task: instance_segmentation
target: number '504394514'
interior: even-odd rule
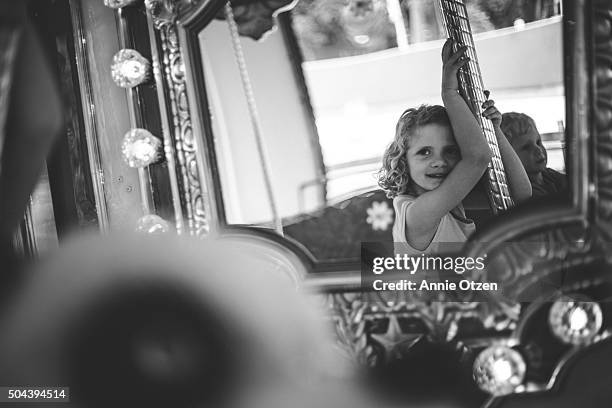
[[[8,400],[14,400],[18,399],[31,400],[50,399],[57,400],[66,400],[68,394],[65,388],[19,388],[1,387],[6,390],[4,394]]]

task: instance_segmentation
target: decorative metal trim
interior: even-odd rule
[[[347,359],[364,366],[375,366],[380,358],[375,351],[372,345],[368,343],[368,334],[366,330],[366,320],[365,315],[369,306],[367,302],[363,302],[358,294],[348,295],[339,294],[328,296],[328,307],[336,312],[332,315],[337,338],[337,345]]]
[[[594,118],[594,127],[595,141],[593,162],[595,166],[595,179],[591,184],[594,188],[592,195],[596,207],[595,222],[598,232],[598,237],[605,243],[612,243],[612,92],[612,6],[609,1],[601,0],[594,0],[593,22],[592,20],[594,43],[594,65],[593,69],[595,90],[594,101],[595,105]]]
[[[147,13],[150,43],[151,44],[154,78],[160,106],[162,132],[164,143],[164,152],[167,164],[174,212],[175,228],[179,235],[184,232],[184,222],[183,213],[175,160],[175,149],[173,145],[173,139],[171,136],[171,128],[168,117],[165,113],[169,112],[165,96],[164,78],[160,69],[161,63],[160,53],[158,49],[158,39],[154,26],[153,19],[150,13]]]
[[[500,308],[494,309],[486,302],[466,302],[432,301],[401,293],[384,294],[378,293],[336,293],[328,295],[332,318],[335,323],[338,339],[342,349],[349,350],[351,355],[356,357],[356,362],[371,366],[396,358],[401,358],[402,353],[406,352],[414,343],[422,338],[434,342],[451,342],[459,332],[458,328],[462,319],[478,319],[485,329],[501,332],[514,328],[520,308],[515,306],[512,314]],[[368,327],[390,319],[408,319],[422,323],[422,331],[411,333],[403,333],[398,326],[396,331],[388,329],[383,335],[374,335],[364,328],[367,323]],[[407,335],[412,336],[414,342],[402,337]],[[394,341],[397,346],[391,346]],[[397,350],[398,345],[403,350]],[[353,329],[352,333],[345,332]]]
[[[201,3],[207,3],[207,0],[145,0],[145,5],[151,16],[156,29],[160,29],[167,24],[176,24],[179,19],[190,14],[196,14]]]
[[[169,2],[148,2],[147,6],[156,29],[151,38],[154,59],[155,75],[159,90],[163,90],[165,103],[160,108],[169,115],[164,119],[165,127],[169,132],[164,131],[165,151],[170,171],[176,174],[171,174],[176,213],[176,222],[177,232],[198,236],[208,235],[209,229],[206,207],[205,190],[200,179],[200,169],[202,165],[199,160],[193,133],[189,102],[186,89],[185,70],[178,39],[177,30],[175,23],[177,16],[161,13],[179,9],[179,5]]]

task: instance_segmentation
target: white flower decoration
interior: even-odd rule
[[[383,201],[384,202],[373,202],[371,207],[367,209],[367,217],[366,222],[371,225],[373,230],[377,230],[386,231],[391,223],[393,222],[393,210],[388,206],[387,202]]]

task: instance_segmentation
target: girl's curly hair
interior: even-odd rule
[[[387,148],[384,153],[382,166],[377,175],[379,186],[384,190],[389,198],[409,192],[410,178],[409,170],[406,155],[409,147],[409,143],[417,128],[430,124],[437,124],[450,126],[450,121],[446,110],[443,106],[437,105],[422,105],[416,108],[411,108],[404,111],[400,117],[396,126],[396,130],[394,139]]]

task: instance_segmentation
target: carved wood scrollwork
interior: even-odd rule
[[[165,153],[169,163],[173,163],[177,180],[179,197],[175,197],[176,201],[180,202],[180,210],[181,214],[177,214],[177,233],[186,233],[197,236],[203,236],[208,233],[209,227],[205,207],[205,187],[200,179],[199,170],[201,165],[198,160],[197,151],[192,128],[192,121],[189,109],[189,103],[186,88],[185,70],[175,23],[178,13],[197,5],[198,1],[183,1],[149,0],[144,3],[151,14],[156,30],[155,36],[158,44],[157,73],[157,79],[163,89],[168,119],[169,134],[165,136]],[[187,225],[183,226],[183,220]]]
[[[595,43],[594,74],[596,92],[595,97],[596,109],[594,113],[594,120],[596,139],[596,196],[597,208],[596,223],[599,235],[603,242],[609,244],[612,240],[612,8],[609,2],[604,0],[599,0],[594,3],[593,30],[593,35]]]
[[[192,9],[195,9],[204,0],[145,0],[145,6],[150,13],[157,28],[160,29],[167,24],[173,24],[177,21],[178,16]]]
[[[380,293],[336,293],[327,295],[332,313],[335,328],[341,349],[357,361],[370,367],[397,358],[401,358],[417,341],[444,342],[454,341],[459,333],[463,336],[473,336],[485,331],[503,333],[515,328],[520,310],[520,305],[500,302],[467,301],[453,302],[443,298],[432,300],[404,294],[385,294],[383,298]],[[376,329],[382,325],[388,327],[381,332]],[[462,327],[467,320],[471,322],[470,326]],[[410,327],[404,331],[400,326]]]

